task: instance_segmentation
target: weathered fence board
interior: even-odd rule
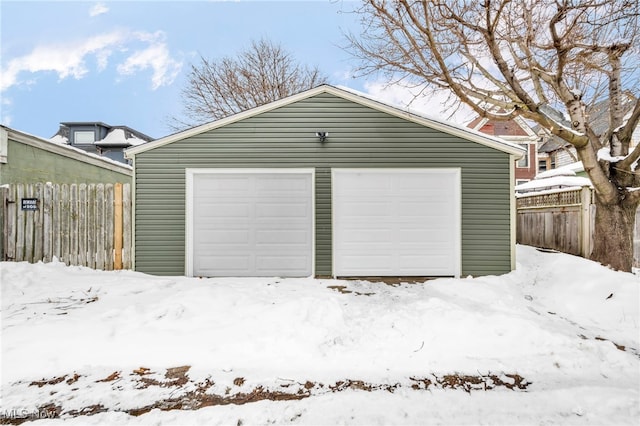
[[[570,189],[541,194],[522,194],[517,199],[516,241],[520,244],[530,245],[536,247],[552,249],[584,257],[589,257],[593,248],[593,235],[596,207],[593,201],[592,191],[588,186],[581,189]],[[634,267],[640,267],[640,209],[636,214],[636,223],[634,239]]]
[[[522,210],[518,212],[517,239],[520,243],[537,247],[553,249],[576,255],[581,255],[582,242],[581,223],[581,212],[579,206],[564,207],[548,208],[543,211],[537,210]]]
[[[132,202],[123,202],[122,210],[123,220],[123,229],[128,231],[123,233],[123,244],[122,255],[123,269],[132,269],[132,243],[133,245],[132,236]],[[131,200],[131,189],[130,185],[123,185],[122,192],[123,196],[123,200]]]
[[[114,190],[114,184],[67,184],[57,185],[37,183],[39,184],[12,184],[2,190],[2,218],[4,223],[3,230],[2,259],[9,260],[35,262],[41,261],[50,262],[55,258],[67,264],[107,270],[131,268],[131,192],[129,184],[118,184],[120,189]],[[37,210],[23,210],[21,205],[24,198],[37,198]]]

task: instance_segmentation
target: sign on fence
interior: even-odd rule
[[[50,262],[54,257],[67,264],[107,270],[131,268],[131,193],[129,184],[38,184],[12,184],[2,189],[3,213],[3,260],[36,262],[41,261]]]
[[[26,211],[34,211],[38,210],[38,199],[36,198],[25,198],[21,199],[21,210]]]

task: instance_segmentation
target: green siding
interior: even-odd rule
[[[8,162],[0,165],[0,184],[15,183],[28,183],[49,182],[62,184],[67,183],[131,183],[131,176],[51,152],[13,140],[9,137],[8,144]]]
[[[510,224],[510,156],[506,153],[405,120],[329,94],[321,94],[213,130],[140,153],[136,157],[136,184],[135,253],[136,269],[143,272],[162,275],[183,275],[185,248],[185,168],[264,168],[275,167],[316,168],[316,275],[331,275],[331,168],[387,168],[458,167],[462,169],[462,275],[502,274],[511,270]],[[314,133],[319,130],[330,132],[327,141],[321,145]]]

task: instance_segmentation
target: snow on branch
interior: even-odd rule
[[[598,161],[606,161],[612,163],[616,163],[626,158],[626,156],[611,156],[609,147],[604,147],[597,151],[597,157]]]

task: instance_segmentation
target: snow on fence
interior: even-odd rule
[[[595,208],[592,191],[589,187],[573,188],[551,190],[542,192],[518,194],[516,203],[517,209],[516,238],[518,243],[536,247],[552,249],[588,258],[593,248],[593,234],[595,214]],[[640,209],[636,214],[636,222],[634,238],[634,267],[640,267]]]
[[[1,190],[3,202],[3,223],[2,259],[11,261],[50,262],[54,257],[68,265],[86,266],[91,268],[107,270],[131,268],[131,193],[130,184],[16,184],[4,185]]]

